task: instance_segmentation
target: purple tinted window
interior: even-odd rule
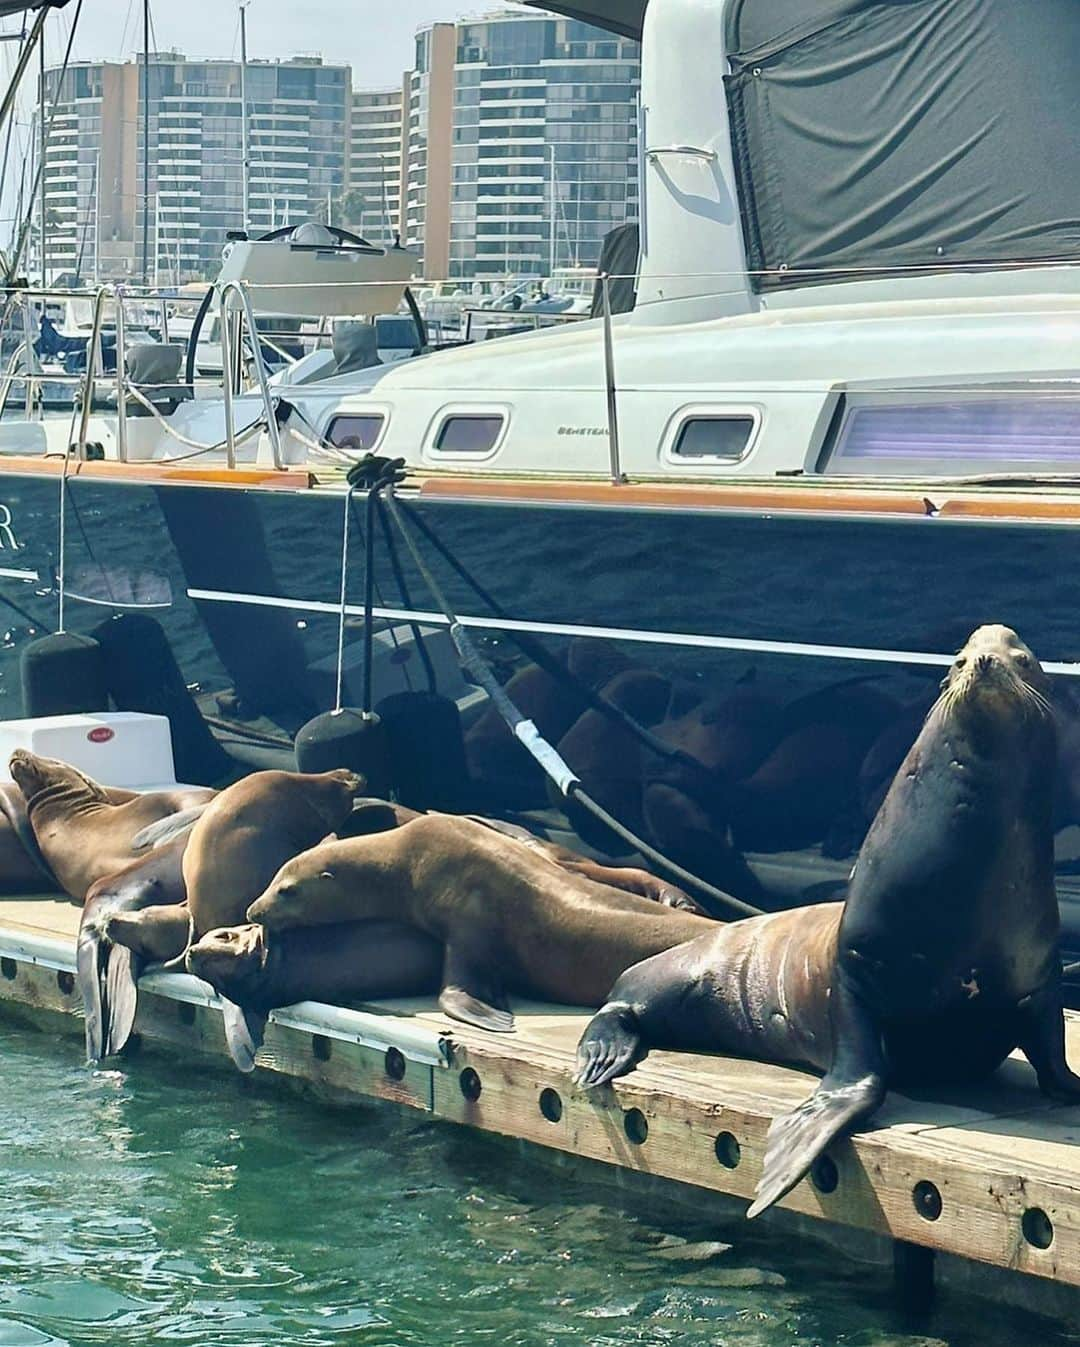
[[[1080,468],[1080,398],[1057,395],[954,400],[902,405],[852,405],[845,416],[834,447],[825,466],[826,472],[872,475],[954,475],[980,473],[1069,471]]]
[[[329,427],[327,437],[331,445],[346,450],[364,452],[370,451],[376,443],[382,430],[384,418],[378,414],[368,415],[345,415],[334,418]]]
[[[459,415],[448,417],[440,429],[435,446],[438,451],[450,453],[469,453],[482,454],[490,452],[496,444],[503,426],[503,417],[496,415]]]

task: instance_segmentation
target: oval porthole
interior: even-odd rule
[[[751,415],[730,415],[726,416],[691,416],[682,422],[670,451],[673,459],[686,461],[738,461],[747,452],[757,420]]]
[[[326,439],[333,446],[348,452],[363,453],[372,451],[381,437],[385,419],[382,414],[374,413],[338,415],[330,423],[326,433]]]

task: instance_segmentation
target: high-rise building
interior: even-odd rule
[[[637,107],[640,73],[639,46],[576,20],[504,11],[454,25],[434,24],[417,33],[415,70],[409,79],[408,139],[403,188],[407,244],[422,251],[428,279],[501,274],[548,274],[556,267],[597,265],[604,236],[613,226],[638,219]]]
[[[402,117],[403,89],[399,86],[392,88],[353,91],[352,114],[348,183],[348,193],[354,211],[344,223],[352,226],[371,242],[388,244],[400,230],[401,178],[403,121]]]
[[[309,218],[324,218],[332,200],[346,187],[351,98],[351,68],[311,58],[249,62],[245,73],[249,140],[249,221],[244,222],[240,63],[225,60],[191,61],[178,52],[151,53],[149,65],[149,142],[144,159],[143,61],[121,65],[86,63],[69,66],[55,111],[46,113],[45,201],[48,230],[46,257],[50,277],[64,271],[168,281],[216,272],[227,230],[248,226],[256,233]],[[51,110],[61,71],[46,71],[46,106]],[[100,240],[101,266],[95,256],[95,240]],[[144,191],[144,161],[149,171]]]

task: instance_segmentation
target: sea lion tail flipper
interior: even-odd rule
[[[76,958],[77,972],[77,983],[83,1002],[87,1060],[94,1064],[101,1059],[104,1053],[104,1031],[105,1009],[101,971],[101,953],[102,935],[96,924],[83,922],[78,933]]]
[[[132,837],[131,848],[133,852],[156,849],[163,846],[190,831],[207,808],[207,802],[171,814],[148,825]]]
[[[222,1008],[226,1043],[233,1062],[241,1072],[248,1073],[254,1069],[257,1050],[262,1046],[267,1016],[263,1013],[242,1007],[224,997],[219,995]]]
[[[508,1033],[514,1031],[514,1016],[510,1010],[505,994],[482,970],[482,962],[466,956],[459,950],[447,945],[444,958],[443,983],[439,998],[439,1006],[449,1017],[493,1032]]]
[[[102,976],[105,987],[106,1019],[101,1025],[104,1056],[118,1055],[129,1041],[134,1025],[137,1009],[137,980],[141,967],[141,961],[133,950],[113,943],[108,949]]]
[[[591,1020],[578,1044],[575,1082],[587,1088],[594,1088],[628,1073],[643,1054],[641,1025],[634,1011],[624,1002],[609,1002]]]
[[[883,1100],[886,1090],[884,1078],[875,1072],[853,1081],[833,1082],[827,1076],[811,1097],[790,1113],[775,1118],[769,1128],[762,1175],[747,1213],[748,1218],[756,1217],[788,1193],[810,1170],[815,1162],[837,1136],[846,1131],[857,1121],[873,1112]]]

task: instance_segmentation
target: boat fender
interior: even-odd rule
[[[97,626],[93,633],[100,646],[105,686],[118,710],[164,715],[169,721],[175,768],[179,780],[194,784],[213,784],[227,774],[231,765],[228,754],[218,743],[190,693],[161,623],[146,613],[129,612],[113,616]]]
[[[296,736],[294,746],[298,770],[307,773],[319,773],[340,768],[348,769],[365,777],[371,795],[383,796],[388,793],[390,784],[389,751],[385,725],[378,715],[350,708],[319,714],[300,728]]]
[[[457,705],[446,696],[426,690],[397,692],[384,698],[376,705],[376,712],[385,725],[392,785],[397,799],[415,809],[454,813],[465,812],[468,807],[470,780],[466,760],[460,713]]]
[[[104,711],[109,708],[103,653],[98,640],[73,633],[60,632],[34,640],[24,647],[21,658],[21,676],[23,716],[38,717]]]

